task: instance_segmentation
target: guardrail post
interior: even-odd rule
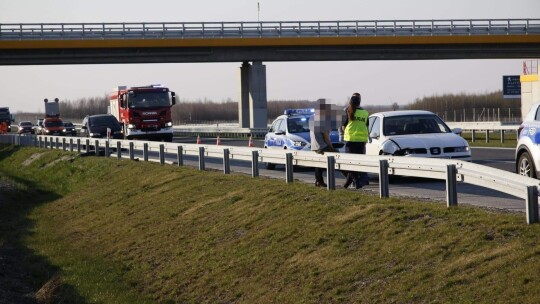
[[[130,160],[134,160],[134,144],[133,142],[129,142],[129,156]]]
[[[450,165],[447,165],[446,175],[446,189],[447,207],[456,206],[457,206],[458,202],[457,195],[457,172],[456,165],[452,164],[448,164]]]
[[[489,134],[490,136],[490,131],[488,130],[486,130],[486,143],[489,143],[490,141]]]
[[[178,166],[183,166],[183,148],[182,146],[178,146],[177,157],[177,162]]]
[[[73,140],[71,137],[69,140],[69,146],[70,148],[69,147],[70,152],[73,152]]]
[[[224,149],[223,152],[223,168],[224,174],[230,174],[230,150],[228,149]]]
[[[43,146],[43,140],[40,136],[38,139],[38,147],[41,148],[45,147],[46,149],[46,146]]]
[[[293,181],[293,157],[292,153],[286,153],[286,183],[292,183]]]
[[[205,162],[204,151],[205,151],[204,147],[199,147],[199,169],[200,171],[205,170]]]
[[[501,143],[505,143],[505,130],[500,130],[500,139]]]
[[[86,153],[89,153],[90,149],[90,140],[88,139],[86,139]]]
[[[388,198],[389,196],[389,178],[388,171],[389,167],[388,160],[384,159],[379,161],[379,187],[380,197],[383,198]]]
[[[335,182],[335,157],[333,156],[327,156],[327,190],[335,190],[336,187]]]
[[[96,139],[94,145],[94,149],[96,157],[97,156],[99,156],[99,140]]]
[[[65,151],[66,151],[66,139],[64,138],[62,138],[62,150]]]
[[[471,135],[471,142],[472,142],[474,143],[476,139],[476,131],[474,130],[472,130]]]
[[[527,220],[527,224],[538,223],[539,221],[539,216],[538,211],[539,213],[538,204],[538,190],[537,186],[527,186],[526,212]]]
[[[165,159],[164,144],[160,144],[159,147],[159,154],[160,164],[163,165],[165,164]]]
[[[55,139],[55,149],[59,149],[60,143],[59,139],[57,136]]]
[[[144,143],[143,146],[143,159],[144,161],[148,161],[148,143]]]
[[[109,142],[108,139],[105,143],[105,152],[104,150],[105,155],[104,155],[105,157],[109,157]]]
[[[121,141],[117,141],[117,158],[120,159],[121,159],[122,155],[121,145]]]
[[[80,153],[81,152],[81,148],[80,139],[77,139],[77,152]]]
[[[252,177],[257,177],[259,176],[259,172],[258,151],[254,150],[253,152],[252,150]]]

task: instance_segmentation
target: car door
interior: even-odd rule
[[[380,146],[383,140],[382,127],[382,119],[378,116],[371,116],[368,121],[369,123],[368,131],[369,133],[369,140],[366,146],[366,155],[379,155]]]
[[[282,148],[284,144],[283,137],[285,133],[284,119],[276,119],[273,123],[268,133],[266,134],[265,139],[266,146],[269,148]]]
[[[286,118],[282,118],[276,128],[275,133],[276,138],[275,143],[275,147],[283,149],[286,145],[287,139],[287,120]]]

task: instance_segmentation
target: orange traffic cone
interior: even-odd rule
[[[198,134],[197,138],[197,142],[195,143],[200,144],[201,144],[200,134],[199,136]]]
[[[248,145],[248,147],[254,147],[253,140],[252,139],[252,135],[250,135]]]
[[[218,134],[216,141],[216,145],[221,145],[221,142],[220,137]]]

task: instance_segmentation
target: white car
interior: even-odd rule
[[[446,125],[442,119],[432,112],[417,110],[406,110],[402,111],[392,111],[375,113],[369,116],[369,132],[370,142],[366,144],[366,155],[389,155],[415,157],[458,159],[466,161],[471,161],[471,152],[467,141],[460,136],[461,132],[461,128],[456,128],[452,130]]]
[[[540,102],[533,104],[533,105],[526,116],[523,122],[519,127],[518,132],[518,139],[515,157],[516,163],[516,173],[534,178],[540,177],[540,129]]]

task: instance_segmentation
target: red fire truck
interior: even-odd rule
[[[173,135],[171,112],[171,108],[176,102],[175,93],[160,85],[143,86],[135,87],[118,86],[112,93],[110,97],[110,111],[118,120],[122,126],[122,130],[125,138],[130,139],[142,139],[172,141]]]

